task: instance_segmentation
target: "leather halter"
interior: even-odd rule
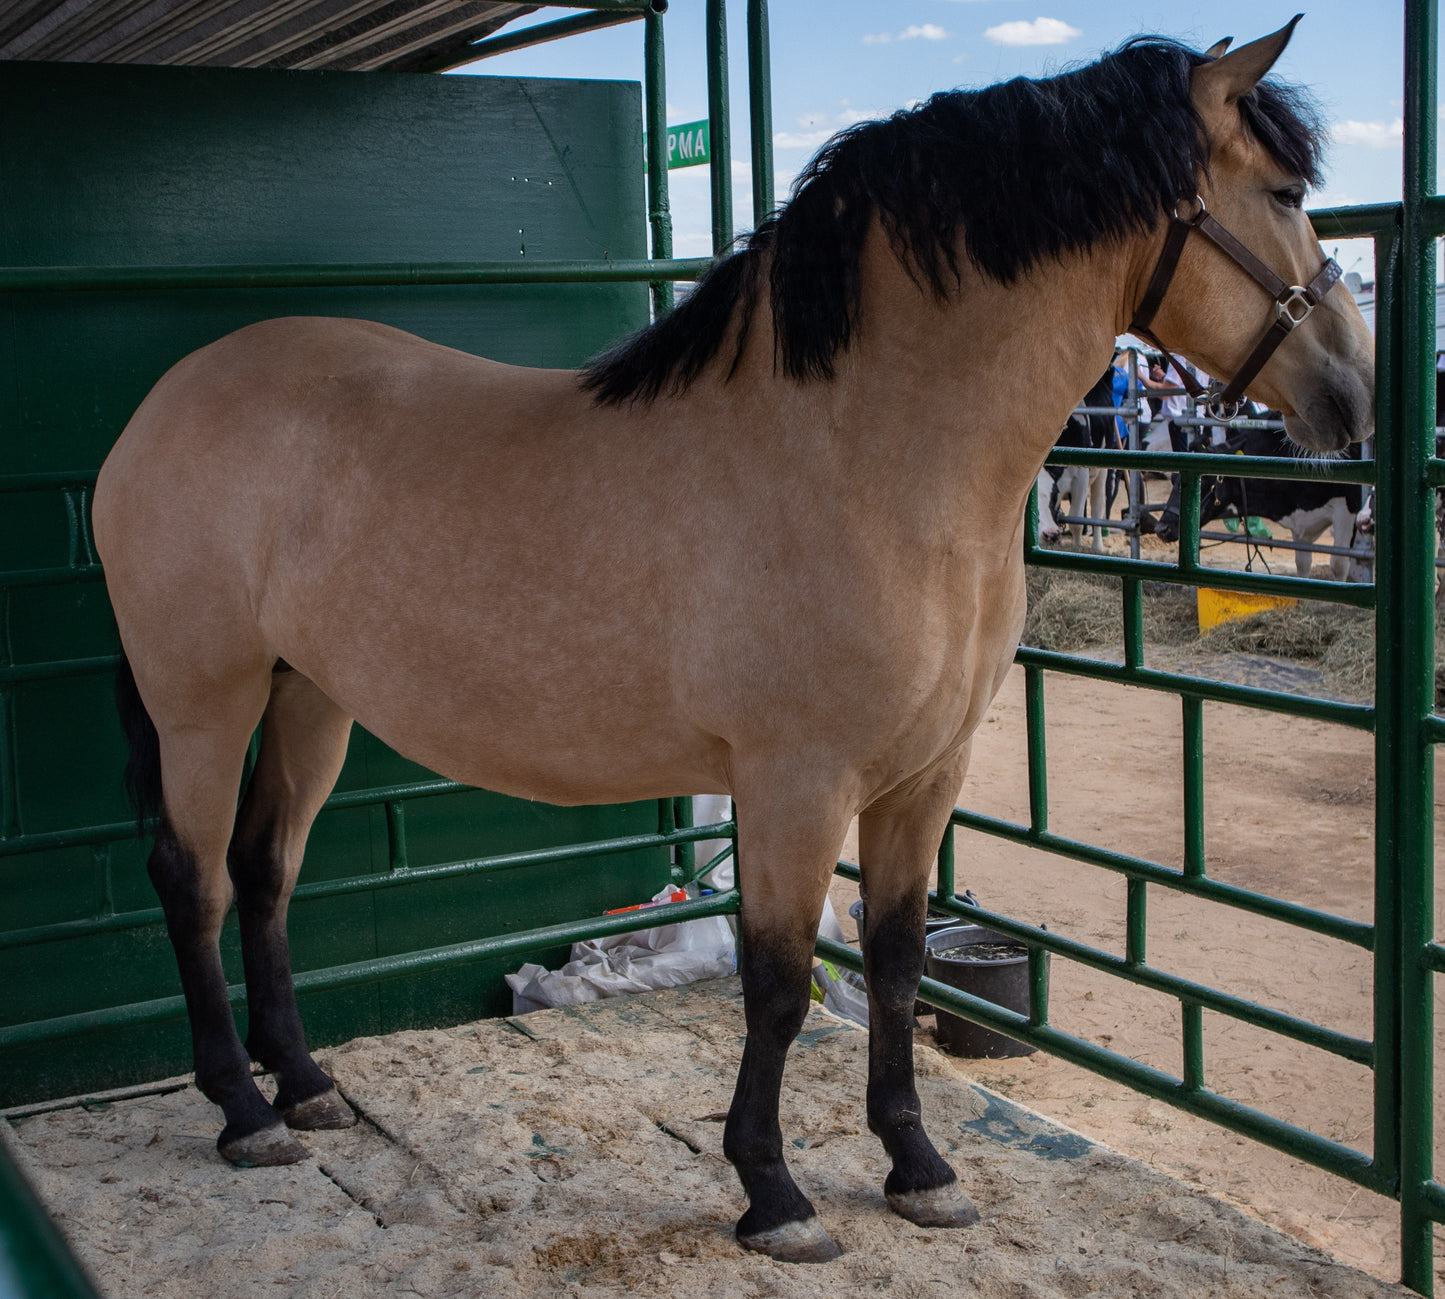
[[[1224,421],[1238,414],[1246,389],[1287,336],[1303,323],[1342,275],[1341,267],[1330,257],[1308,286],[1288,285],[1210,214],[1198,195],[1192,201],[1196,208],[1189,216],[1181,215],[1180,205],[1173,211],[1165,243],[1141,302],[1129,327],[1131,332],[1158,346],[1175,370],[1192,399],[1206,401],[1209,414]],[[1275,318],[1234,378],[1221,388],[1206,390],[1180,365],[1149,328],[1170,285],[1189,233],[1198,231],[1230,257],[1274,299]]]

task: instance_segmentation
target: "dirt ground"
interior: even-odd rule
[[[1216,878],[1353,918],[1372,918],[1373,740],[1361,731],[1223,705],[1205,704],[1207,871]],[[1220,1194],[1290,1233],[1380,1277],[1398,1278],[1398,1208],[1393,1202],[1057,1059],[1039,1053],[1029,1058],[955,1063],[968,1076],[1190,1184]],[[1182,864],[1181,708],[1172,695],[1046,674],[1050,825],[1056,832],[1178,866]],[[1161,968],[1367,1039],[1371,1036],[1372,971],[1366,951],[1155,887],[1149,897],[1149,960]],[[1212,1089],[1367,1152],[1371,1149],[1371,1077],[1366,1068],[1205,1012],[1206,1082]],[[1124,947],[1125,880],[1112,873],[961,829],[956,834],[958,886],[973,889],[983,905],[1121,955]],[[1055,957],[1052,962],[1051,1017],[1057,1027],[1177,1075],[1182,1071],[1179,1003]],[[1014,669],[979,733],[960,805],[1020,822],[1029,820],[1022,669]],[[857,890],[839,880],[832,898],[847,935],[854,935],[845,913]],[[844,854],[857,861],[855,839]]]
[[[1056,1299],[1095,1293],[1114,1299],[1384,1299],[1407,1292],[1364,1275],[1211,1197],[1057,1126],[968,1081],[953,1064],[926,1046],[919,1051],[919,1090],[934,1133],[984,1217],[971,1229],[924,1231],[888,1213],[881,1192],[887,1158],[862,1123],[867,1034],[815,1006],[791,1055],[783,1091],[784,1144],[796,1175],[845,1253],[827,1266],[789,1266],[739,1250],[731,1233],[743,1196],[721,1152],[721,1114],[730,1098],[744,1028],[736,979],[499,1021],[356,1041],[322,1056],[363,1118],[351,1131],[303,1134],[315,1159],[280,1169],[233,1170],[213,1151],[216,1112],[193,1088],[40,1114],[0,1125],[85,1262],[110,1295],[227,1299],[282,1293],[308,1299],[345,1295],[793,1297],[815,1299],[882,1293],[912,1299],[959,1293],[978,1299]]]

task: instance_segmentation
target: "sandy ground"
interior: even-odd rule
[[[1213,1198],[1042,1120],[965,1079],[951,1062],[926,1047],[919,1051],[919,1088],[936,1139],[984,1216],[966,1231],[923,1231],[888,1213],[880,1191],[887,1159],[862,1124],[867,1034],[815,1007],[791,1056],[783,1093],[785,1148],[797,1176],[845,1252],[828,1266],[790,1266],[741,1251],[731,1237],[742,1194],[722,1155],[720,1114],[730,1097],[744,1027],[736,979],[459,1028],[362,1039],[323,1056],[364,1119],[350,1132],[305,1134],[315,1160],[281,1169],[234,1170],[213,1152],[216,1112],[192,1088],[13,1120],[9,1136],[78,1252],[109,1294],[239,1299],[251,1295],[586,1296],[845,1296],[883,1293],[909,1299],[959,1292],[980,1299],[1035,1299],[1096,1294],[1118,1299],[1382,1298],[1406,1293],[1354,1270]]]
[[[1205,704],[1207,852],[1209,874],[1226,881],[1357,919],[1372,917],[1373,740],[1364,732],[1228,706]],[[970,1076],[1163,1171],[1238,1202],[1273,1224],[1381,1277],[1398,1277],[1398,1209],[1394,1202],[1041,1053],[1025,1059],[957,1062]],[[1175,866],[1182,865],[1181,709],[1175,696],[1048,674],[1046,688],[1051,829]],[[1367,952],[1155,887],[1149,898],[1149,960],[1165,969],[1361,1037],[1371,1037],[1372,970]],[[1372,1134],[1371,1076],[1365,1068],[1205,1012],[1206,1083],[1214,1090],[1368,1152]],[[1122,955],[1126,882],[1109,872],[963,830],[956,831],[957,879],[988,907]],[[1182,1070],[1178,1002],[1055,957],[1052,966],[1051,1016],[1056,1026],[1175,1074]],[[973,763],[959,802],[968,808],[1026,823],[1028,816],[1022,670],[1015,668],[976,738]],[[832,898],[850,938],[846,909],[857,890],[839,880]],[[844,854],[857,861],[855,839]]]

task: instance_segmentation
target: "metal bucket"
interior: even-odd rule
[[[1025,1016],[1030,1012],[1027,946],[982,926],[964,925],[943,929],[928,935],[926,942],[925,973],[931,978]],[[1034,1054],[1037,1049],[940,1009],[936,1009],[936,1037],[941,1047],[953,1054],[973,1058],[995,1059]],[[970,954],[968,949],[986,945],[995,950],[986,959]],[[1016,950],[1016,954],[997,955],[999,945]]]

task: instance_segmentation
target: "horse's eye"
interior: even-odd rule
[[[1302,186],[1291,186],[1273,191],[1273,198],[1283,206],[1297,209],[1303,206],[1304,190]]]

